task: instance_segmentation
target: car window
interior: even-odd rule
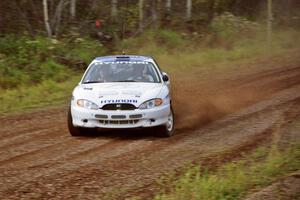
[[[84,83],[107,82],[140,82],[161,83],[160,78],[154,66],[151,62],[129,62],[127,61],[121,62],[115,61],[117,62],[96,62],[92,64],[82,81]]]

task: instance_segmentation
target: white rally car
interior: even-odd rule
[[[150,57],[140,56],[123,55],[121,56],[111,56],[99,57],[93,60],[84,74],[80,82],[73,91],[70,109],[68,116],[68,125],[69,131],[72,136],[82,135],[88,130],[92,128],[101,128],[117,129],[154,127],[162,136],[171,136],[174,131],[174,121],[173,112],[171,104],[170,85],[170,81],[168,75],[161,71],[154,59]]]

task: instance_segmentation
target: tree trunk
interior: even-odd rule
[[[76,17],[76,0],[70,0],[70,13],[71,19],[75,19]]]
[[[118,0],[111,0],[111,15],[112,19],[115,19],[117,15],[117,8]]]
[[[45,26],[47,33],[48,37],[52,37],[52,32],[49,21],[48,8],[48,4],[47,0],[43,0],[43,4],[44,20]]]
[[[171,11],[172,4],[172,0],[166,0],[166,9],[167,13],[170,13]]]
[[[215,0],[211,0],[209,1],[209,5],[208,8],[209,6],[208,15],[208,24],[213,20],[214,16],[215,12],[214,14],[215,10]]]
[[[157,2],[156,0],[152,0],[152,16],[153,28],[156,28],[154,29],[158,28],[158,21],[157,6]]]
[[[15,5],[16,6],[18,11],[20,15],[24,20],[26,27],[28,31],[28,32],[33,39],[35,35],[35,34],[29,19],[28,18],[27,12],[26,14],[22,9],[22,6],[18,4],[20,3],[18,1],[14,1]]]
[[[60,0],[59,4],[57,6],[55,14],[55,36],[57,37],[59,35],[59,31],[61,22],[62,14],[64,7],[64,0]]]
[[[143,0],[139,0],[139,30],[140,32],[143,31],[144,26],[143,22],[144,16],[143,11],[143,7],[144,1]]]
[[[192,0],[187,0],[186,3],[186,20],[190,20],[192,15]]]

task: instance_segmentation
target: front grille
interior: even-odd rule
[[[124,115],[112,115],[111,118],[114,119],[125,119],[127,117]]]
[[[132,104],[108,104],[104,105],[101,109],[104,110],[134,110],[137,108]]]
[[[99,120],[99,124],[100,123],[104,125],[133,125],[138,123],[140,121],[138,120]]]

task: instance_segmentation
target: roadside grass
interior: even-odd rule
[[[19,87],[22,85],[37,85],[45,80],[62,81],[70,77],[74,71],[81,71],[94,57],[104,55],[107,50],[102,44],[89,38],[66,38],[58,40],[39,36],[33,39],[26,36],[7,35],[4,37],[0,37],[0,88],[5,89],[13,89]]]
[[[155,57],[163,68],[170,72],[170,73],[178,71],[187,71],[196,68],[202,68],[207,69],[209,67],[216,65],[226,65],[236,61],[246,60],[279,55],[287,52],[293,49],[298,49],[300,45],[300,41],[299,37],[295,37],[300,33],[296,30],[282,30],[274,33],[272,46],[268,49],[266,42],[265,34],[261,32],[252,37],[246,37],[236,38],[235,43],[229,48],[223,44],[216,44],[212,46],[207,45],[206,38],[184,39],[178,33],[174,33],[170,31],[165,30],[163,31],[149,31],[136,38],[132,38],[124,41],[119,47],[129,51],[126,53],[133,54],[150,55]]]
[[[63,82],[56,82],[52,80],[43,80],[40,84],[29,86],[24,85],[14,89],[0,90],[0,103],[1,105],[0,110],[0,114],[4,114],[18,112],[26,110],[30,110],[36,108],[40,108],[48,106],[61,105],[59,104],[67,103],[71,98],[71,94],[72,90],[79,81],[82,75],[76,75]]]
[[[241,160],[225,164],[214,171],[207,170],[197,166],[190,167],[179,179],[172,184],[170,191],[159,194],[154,197],[155,200],[189,200],[193,199],[198,200],[208,200],[238,199],[246,195],[249,190],[261,188],[271,183],[282,176],[300,169],[300,144],[295,144],[283,151],[274,153],[272,149],[269,151],[265,148],[260,148],[250,155]]]
[[[107,50],[101,43],[90,38],[71,37],[58,40],[39,36],[33,39],[27,36],[7,35],[0,38],[0,101],[1,105],[0,110],[0,115],[12,112],[17,112],[47,106],[57,105],[70,99],[72,89],[79,80],[83,70],[94,57],[106,54]]]

